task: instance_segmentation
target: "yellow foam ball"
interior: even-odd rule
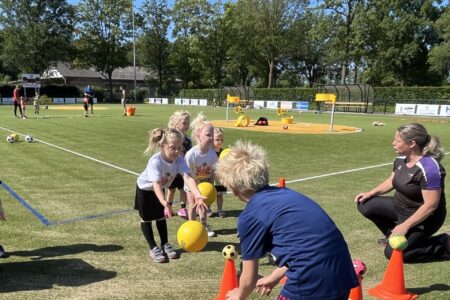
[[[177,234],[177,240],[180,247],[189,252],[197,252],[202,250],[206,245],[208,241],[208,237],[207,232],[204,226],[200,222],[191,220],[192,221],[187,221],[182,224],[179,228]]]
[[[399,236],[393,236],[389,238],[389,245],[390,245],[392,249],[396,249],[396,250],[400,249],[403,250],[407,247],[408,243],[406,237],[402,235],[397,235]]]
[[[228,155],[231,150],[230,148],[226,148],[222,150],[219,156],[219,159],[221,159],[225,157],[227,155]]]
[[[17,141],[15,142],[19,141],[19,135],[16,133],[11,134],[12,138],[13,136],[14,141]]]
[[[209,206],[216,200],[217,196],[217,192],[215,188],[211,183],[207,182],[203,182],[199,184],[198,183],[198,188],[202,196],[207,197],[204,202]]]

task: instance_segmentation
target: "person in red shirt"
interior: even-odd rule
[[[15,88],[13,91],[13,97],[14,113],[15,117],[20,118],[22,118],[23,116],[23,114],[20,101],[20,86],[18,85],[17,84]],[[19,108],[20,113],[20,117],[17,114],[17,108]]]

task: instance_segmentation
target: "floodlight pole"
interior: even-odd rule
[[[335,102],[332,102],[332,105],[331,118],[329,131],[332,132],[333,130],[334,115],[335,107]]]
[[[135,25],[134,6],[134,2],[133,0],[131,1],[132,15],[132,29],[133,47],[133,58],[134,76],[134,102],[136,102],[137,101],[136,94],[137,85],[136,80],[137,75],[136,72],[136,54],[135,35]]]

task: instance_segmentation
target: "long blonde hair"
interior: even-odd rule
[[[168,128],[177,128],[177,126],[180,122],[182,119],[187,117],[190,119],[191,116],[189,112],[184,110],[177,110],[169,117]]]
[[[192,133],[195,138],[197,143],[198,143],[198,135],[199,135],[201,130],[207,125],[211,125],[212,127],[212,123],[208,121],[207,117],[201,112],[200,111],[197,116],[191,123]]]
[[[444,157],[444,151],[441,145],[439,138],[428,134],[426,128],[422,125],[418,123],[409,123],[401,126],[397,128],[397,132],[398,132],[402,140],[409,142],[415,141],[420,150],[423,155],[428,155],[434,158],[439,161]]]
[[[149,132],[148,145],[144,153],[145,156],[150,156],[159,150],[161,146],[167,144],[171,141],[176,140],[182,142],[183,138],[183,134],[176,129],[172,128],[162,129],[164,128],[157,128],[150,131]]]

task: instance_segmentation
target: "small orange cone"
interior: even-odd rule
[[[280,286],[284,286],[287,280],[287,276],[285,276],[280,280],[279,284]]]
[[[358,286],[351,289],[350,292],[348,300],[363,300],[362,283],[362,278],[360,274],[357,274],[359,284]]]
[[[406,291],[405,286],[403,266],[403,254],[402,250],[395,250],[394,248],[389,262],[382,282],[377,286],[373,288],[368,291],[369,294],[380,299],[399,300],[405,300],[416,299],[418,295],[410,293]]]
[[[285,178],[281,178],[280,177],[278,186],[281,188],[285,188],[286,186],[285,182]]]
[[[230,291],[238,287],[238,283],[236,270],[235,265],[233,260],[226,259],[225,266],[222,278],[222,280],[218,295],[216,296],[215,300],[225,300],[226,298],[226,294]]]

